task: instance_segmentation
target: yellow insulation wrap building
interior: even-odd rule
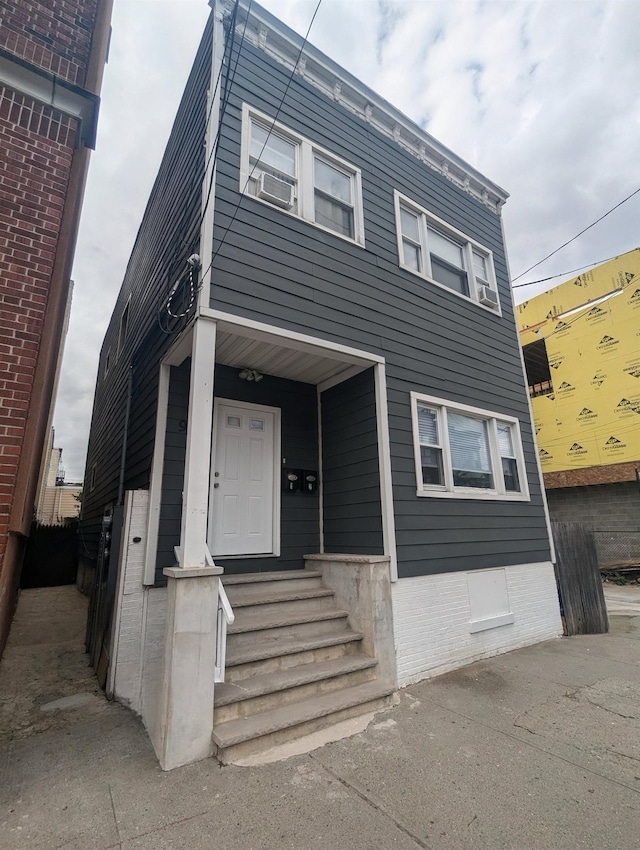
[[[525,360],[542,469],[543,473],[637,461],[640,457],[640,248],[603,264],[517,306],[517,317]]]

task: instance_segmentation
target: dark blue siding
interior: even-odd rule
[[[373,373],[372,368],[322,393],[322,420],[324,549],[326,553],[383,554],[383,547],[375,399]]]
[[[238,370],[219,365],[215,368],[214,389],[215,397],[281,408],[281,451],[288,467],[318,470],[318,457],[317,395],[315,386],[267,376],[258,384],[238,380]],[[172,367],[168,412],[156,577],[157,582],[163,582],[162,568],[175,564],[173,547],[179,544],[187,426],[190,366],[188,361],[178,369]],[[303,568],[303,555],[319,551],[319,502],[317,493],[283,492],[281,496],[281,554],[279,558],[216,559],[216,563],[225,568],[225,572],[232,573]]]
[[[241,110],[243,101],[274,117],[290,77],[287,69],[253,46],[243,45],[221,134],[216,195],[215,257],[211,303],[214,308],[384,355],[387,366],[392,472],[400,576],[546,560],[550,555],[509,285],[499,215],[419,161],[401,147],[297,76],[292,80],[277,119],[285,126],[359,167],[362,173],[366,247],[355,246],[292,216],[239,193]],[[520,418],[532,497],[528,503],[420,498],[416,494],[409,398],[411,389]],[[497,316],[399,268],[393,204],[394,188],[412,198],[439,217],[493,251],[503,315]],[[334,546],[354,552],[362,543],[354,522],[352,533],[343,522]]]
[[[162,488],[156,566],[156,582],[164,580],[162,571],[164,567],[176,566],[174,547],[180,543],[180,536],[184,477],[189,397],[190,357],[179,367],[171,367],[167,412],[167,420],[163,467]]]
[[[125,448],[126,457],[124,489],[148,488],[154,446],[160,360],[176,339],[176,335],[164,333],[159,327],[158,316],[177,277],[185,271],[187,258],[199,249],[206,114],[206,94],[210,77],[212,28],[210,17],[195,59],[156,180],[136,239],[101,352],[89,443],[80,533],[82,555],[90,560],[96,558],[101,518],[105,506],[117,500],[120,464],[124,440],[124,427],[129,371],[132,375],[130,426]],[[117,352],[120,317],[129,299],[128,335],[122,351]],[[93,464],[96,468],[95,488],[88,487]],[[104,376],[105,359],[110,349],[110,371]]]

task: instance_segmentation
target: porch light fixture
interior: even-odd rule
[[[265,377],[261,373],[254,369],[244,369],[240,371],[238,378],[242,380],[259,382]]]

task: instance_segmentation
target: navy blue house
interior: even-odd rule
[[[514,314],[500,215],[507,194],[259,6],[216,2],[189,79],[102,349],[90,440],[81,529],[85,576],[94,576],[88,640],[94,663],[107,688],[142,714],[164,768],[216,752],[224,759],[274,740],[274,717],[255,735],[265,711],[278,712],[277,694],[301,711],[287,734],[300,734],[365,705],[379,707],[399,685],[561,633],[551,545]],[[238,696],[251,689],[253,705]]]

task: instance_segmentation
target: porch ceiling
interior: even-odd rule
[[[275,340],[240,335],[236,332],[223,329],[219,323],[216,346],[216,362],[239,369],[255,369],[262,373],[278,377],[317,385],[327,382],[334,384],[346,379],[373,365],[374,361],[368,361],[344,352],[327,350],[308,344],[302,344],[298,342],[288,342],[286,338]]]

